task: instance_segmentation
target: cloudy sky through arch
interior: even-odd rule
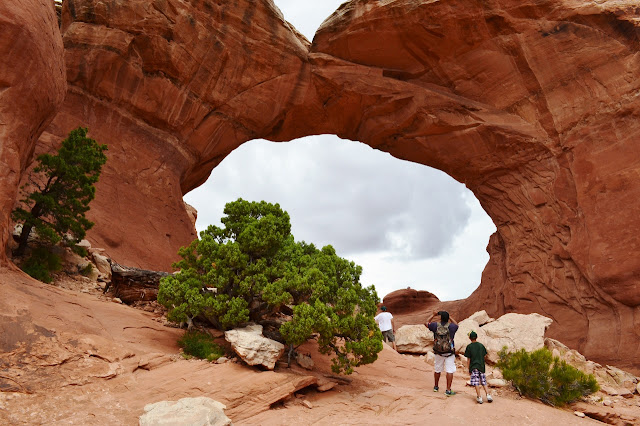
[[[363,267],[362,283],[366,285],[374,284],[381,298],[393,290],[409,287],[433,292],[442,300],[452,300],[466,297],[479,285],[482,271],[488,260],[486,245],[495,227],[471,192],[443,172],[417,164],[397,159],[386,153],[374,150],[363,143],[342,140],[332,134],[304,138],[291,142],[277,143],[260,140],[247,142],[233,152],[215,169],[206,183],[185,196],[185,200],[198,210],[197,228],[200,232],[210,224],[218,225],[225,203],[241,197],[247,200],[277,203],[291,215],[292,231],[296,239],[314,243],[318,248],[329,243],[335,247],[339,255],[354,261]],[[275,0],[286,19],[311,40],[316,29],[342,2],[333,0],[311,3],[298,0]]]

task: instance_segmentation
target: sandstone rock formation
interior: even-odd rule
[[[66,87],[62,39],[58,28],[53,2],[46,2],[35,0],[26,0],[18,2],[0,2],[0,55],[2,62],[0,69],[0,265],[4,265],[6,261],[5,248],[8,240],[10,228],[10,214],[16,200],[21,177],[32,157],[37,139],[53,118],[64,98]]]
[[[231,344],[232,348],[240,357],[244,361],[249,365],[260,365],[268,369],[273,370],[277,361],[284,352],[285,346],[278,342],[267,338],[262,335],[262,325],[254,324],[243,328],[239,328],[231,330],[225,332],[225,339]]]
[[[120,263],[152,269],[168,268],[178,248],[196,236],[181,195],[200,184],[226,155],[247,140],[259,138],[281,141],[312,134],[329,133],[368,144],[400,158],[438,168],[468,185],[498,228],[489,243],[490,260],[478,289],[469,299],[450,306],[455,317],[463,317],[484,308],[493,318],[508,312],[542,313],[554,319],[549,332],[595,360],[635,360],[640,353],[640,292],[637,288],[640,271],[638,210],[640,188],[636,178],[640,163],[635,142],[640,134],[640,72],[638,7],[635,1],[596,2],[584,0],[452,0],[444,2],[409,0],[352,0],[342,5],[319,29],[311,45],[290,26],[270,0],[227,2],[166,2],[77,0],[65,2],[62,27],[69,89],[63,107],[40,140],[38,150],[50,149],[77,125],[89,126],[91,137],[109,145],[108,159],[89,218],[97,223],[88,238]],[[602,346],[597,339],[614,324],[616,344]],[[11,205],[16,190],[12,180],[9,186],[2,202]],[[10,158],[14,165],[27,162],[21,151]]]
[[[183,398],[177,401],[163,401],[147,405],[144,408],[145,413],[139,418],[139,426],[147,426],[179,424],[205,426],[228,426],[233,425],[231,421],[224,413],[225,405],[210,398],[204,397],[199,397],[195,398]]]
[[[425,354],[431,350],[433,346],[433,333],[428,330],[426,326],[422,324],[416,325],[405,325],[397,329],[395,334],[397,351],[401,353],[406,353]]]
[[[545,332],[552,322],[552,320],[541,315],[537,314],[522,315],[522,314],[511,313],[502,316],[495,321],[481,327],[482,332],[486,335],[486,343],[482,342],[486,347],[489,354],[488,358],[495,363],[498,359],[497,353],[505,346],[511,351],[516,351],[522,349],[529,351],[533,351],[544,347]]]

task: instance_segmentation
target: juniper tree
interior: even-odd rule
[[[84,215],[89,209],[89,204],[95,197],[95,184],[98,180],[103,166],[107,158],[104,152],[107,147],[86,136],[89,129],[79,127],[69,133],[56,154],[42,154],[37,157],[37,164],[23,190],[34,188],[21,202],[20,206],[13,211],[12,216],[15,221],[23,224],[16,255],[23,255],[33,228],[41,239],[52,244],[62,241],[72,247],[86,235],[86,231],[94,225]]]
[[[158,301],[168,308],[168,318],[173,321],[191,323],[196,316],[205,317],[220,329],[229,329],[250,321],[278,326],[280,340],[290,345],[296,346],[317,335],[320,351],[333,354],[333,371],[351,373],[356,366],[373,362],[382,348],[382,336],[374,320],[378,297],[373,287],[364,288],[359,281],[362,269],[353,262],[339,257],[330,245],[318,250],[313,244],[295,241],[291,231],[289,215],[277,204],[250,202],[239,199],[224,206],[223,227],[210,226],[187,247],[180,249],[181,260],[174,265],[180,273],[161,279]]]

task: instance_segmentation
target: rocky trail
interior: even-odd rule
[[[175,342],[183,331],[165,325],[158,313],[147,312],[114,302],[96,284],[79,278],[67,278],[59,283],[67,288],[36,282],[18,271],[5,268],[0,271],[0,363],[0,423],[13,425],[36,424],[136,424],[146,405],[161,401],[204,396],[226,404],[225,414],[237,425],[319,424],[422,424],[434,422],[442,424],[522,424],[539,425],[560,422],[567,425],[598,424],[597,420],[576,417],[572,409],[556,409],[531,400],[521,399],[515,392],[505,389],[494,390],[495,403],[478,405],[475,401],[475,391],[465,385],[467,375],[459,369],[452,388],[459,393],[451,398],[433,391],[433,367],[422,357],[398,354],[386,346],[376,363],[358,368],[354,374],[339,380],[331,376],[328,359],[318,353],[312,341],[299,349],[310,355],[316,364],[312,371],[279,363],[275,371],[264,371],[236,362],[218,364],[183,358]],[[620,407],[627,416],[640,415],[637,396]],[[335,382],[333,389],[320,393],[318,384]]]

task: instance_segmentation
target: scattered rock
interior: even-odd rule
[[[611,386],[601,385],[600,390],[608,395],[612,396],[616,396],[619,395],[619,391],[612,387]]]
[[[490,387],[496,388],[500,388],[507,387],[509,384],[506,380],[502,379],[488,379],[486,384]]]
[[[199,425],[223,426],[232,425],[231,420],[223,413],[226,406],[219,402],[206,397],[198,397],[196,398],[184,398],[177,401],[163,401],[151,404],[144,407],[145,414],[139,417],[139,426],[172,425]]]
[[[121,299],[116,297],[112,299],[112,302],[121,304],[123,303]]]
[[[226,357],[223,356],[221,357],[216,360],[217,365],[218,364],[222,364],[227,362],[230,360]]]
[[[84,239],[82,240],[76,244],[79,247],[85,248],[87,250],[91,249],[91,244],[88,240]]]
[[[403,353],[426,354],[430,352],[433,345],[433,333],[427,329],[426,325],[421,324],[417,325],[405,325],[396,330],[395,336],[396,340],[396,347],[398,352]]]
[[[425,357],[425,362],[431,365],[434,365],[435,361],[435,354],[432,352],[428,352]]]
[[[299,352],[296,356],[296,363],[303,368],[308,370],[312,370],[314,367],[314,363],[310,355],[303,354]]]
[[[584,413],[579,411],[574,411],[574,415],[576,415],[578,417],[582,418],[586,417]]]
[[[258,324],[254,324],[243,328],[230,330],[225,332],[225,338],[231,345],[233,349],[243,361],[250,365],[261,365],[273,371],[277,360],[284,354],[285,346],[278,342],[262,336],[262,326]]]
[[[302,404],[308,408],[311,409],[313,408],[313,406],[310,401],[309,401],[305,399],[305,400],[302,401]]]
[[[210,335],[214,338],[220,338],[224,336],[224,331],[219,330],[214,328],[215,329],[210,329],[208,330]]]
[[[107,279],[111,279],[111,266],[107,257],[97,252],[93,252],[92,255],[96,266],[99,272],[103,274]]]
[[[613,406],[613,402],[609,399],[604,399],[602,402],[603,405],[608,407]]]
[[[477,312],[470,316],[468,319],[469,320],[475,321],[480,326],[482,326],[490,322],[496,321],[492,318],[490,318],[486,311],[482,310],[482,311]]]
[[[147,354],[141,357],[138,362],[137,366],[134,370],[139,368],[145,370],[150,371],[159,367],[165,364],[172,362],[172,360],[169,355],[158,353],[153,353],[151,354]]]
[[[318,386],[317,390],[320,392],[325,392],[329,390],[334,388],[337,384],[336,382],[328,382]]]
[[[628,399],[631,398],[633,398],[633,392],[625,388],[623,388],[618,391],[618,395]]]

